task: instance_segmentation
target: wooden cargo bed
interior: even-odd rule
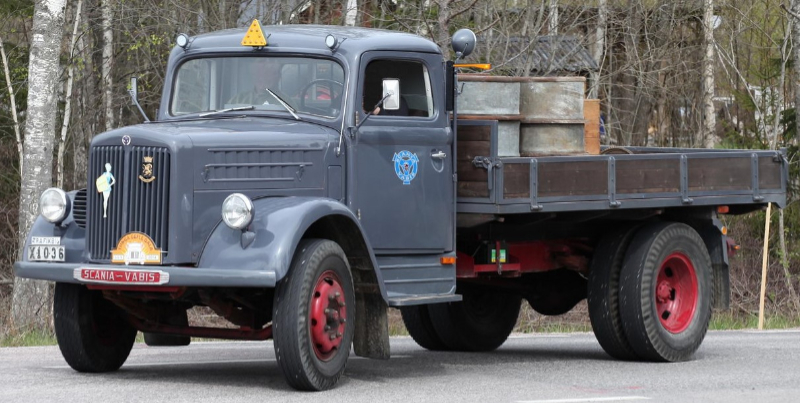
[[[457,209],[459,213],[517,214],[522,213],[722,205],[764,205],[770,201],[785,206],[788,169],[784,151],[723,150],[650,148],[631,148],[632,154],[583,155],[528,157],[498,157],[497,121],[459,120],[457,143]]]

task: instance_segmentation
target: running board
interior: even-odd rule
[[[462,300],[462,296],[458,294],[438,294],[434,295],[424,295],[400,296],[390,297],[387,304],[391,307],[397,307],[417,305],[432,304],[452,302],[458,302]]]

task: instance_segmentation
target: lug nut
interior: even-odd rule
[[[342,324],[346,323],[346,319],[344,318],[340,318],[340,321],[339,319],[340,324]]]
[[[328,325],[327,324],[324,328],[325,331],[329,331],[330,330],[330,326]]]
[[[335,294],[334,294],[337,299],[341,294],[339,292],[335,292]]]
[[[330,336],[330,340],[336,340],[334,339],[338,336],[331,334]]]
[[[333,300],[337,297],[335,295],[331,294],[328,295],[329,300]]]

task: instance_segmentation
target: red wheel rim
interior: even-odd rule
[[[690,259],[682,253],[676,252],[669,255],[662,263],[657,276],[655,287],[655,299],[656,309],[662,326],[671,333],[680,333],[688,328],[695,314],[698,297],[698,285],[695,269]]]
[[[327,361],[334,357],[341,346],[346,326],[346,316],[345,295],[338,276],[329,269],[320,276],[312,292],[309,311],[310,317],[309,326],[313,348],[317,358],[323,361]]]

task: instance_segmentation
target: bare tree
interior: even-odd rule
[[[103,43],[102,57],[103,59],[102,68],[103,90],[105,118],[105,130],[112,130],[115,126],[115,120],[113,102],[113,84],[112,69],[114,57],[114,35],[112,27],[113,19],[112,5],[110,4],[112,0],[101,0]]]
[[[19,258],[23,252],[24,240],[38,214],[38,197],[44,190],[52,185],[52,164],[57,112],[57,93],[56,88],[58,81],[60,47],[63,31],[65,0],[35,0],[29,64],[27,113],[24,136],[23,170],[20,197],[19,226]],[[17,329],[44,328],[50,324],[50,288],[48,283],[44,281],[16,278],[14,284],[12,310],[13,321]]]
[[[713,148],[716,142],[716,125],[714,101],[715,84],[714,69],[715,58],[714,51],[714,31],[715,27],[714,4],[714,0],[704,0],[703,5],[704,9],[703,20],[703,27],[705,47],[705,55],[703,63],[703,103],[704,109],[703,116],[704,130],[703,135],[705,148]]]

